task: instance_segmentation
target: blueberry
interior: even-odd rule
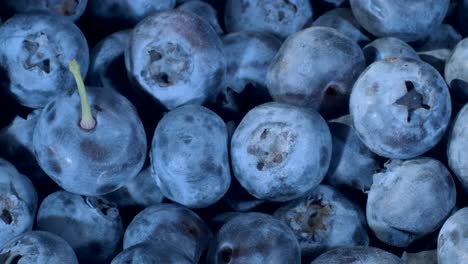
[[[20,264],[24,263],[33,264],[61,264],[65,263],[70,264],[78,264],[77,258],[73,250],[67,242],[59,236],[45,231],[30,231],[6,243],[8,244],[2,246],[0,250],[0,263],[11,264],[17,263]]]
[[[14,0],[4,0],[1,6],[4,10],[13,13],[21,13],[28,12],[36,10],[45,10],[60,14],[74,21],[78,20],[84,12],[88,4],[88,0],[20,0],[22,1]]]
[[[178,248],[180,254],[188,257],[193,263],[197,263],[202,253],[208,246],[208,244],[212,237],[212,233],[200,217],[192,211],[185,207],[175,204],[161,204],[148,207],[136,215],[127,228],[124,235],[123,248],[127,249],[135,245],[147,242],[154,244],[161,244]]]
[[[357,43],[336,30],[328,27],[318,27],[314,26],[303,30],[293,35],[284,42],[271,64],[267,76],[267,86],[273,100],[320,110],[322,114],[331,115],[343,115],[347,110],[347,104],[352,85],[365,66],[365,60],[361,49]]]
[[[450,172],[442,163],[434,159],[426,157],[420,157],[415,159],[405,160],[391,160],[386,163],[386,169],[374,175],[374,181],[368,194],[366,213],[368,225],[377,238],[389,245],[397,247],[406,247],[416,240],[437,230],[449,215],[456,203],[456,188]]]
[[[59,191],[51,194],[43,200],[38,211],[37,218],[37,229],[53,233],[65,239],[74,250],[79,260],[85,263],[101,263],[112,258],[116,252],[124,232],[122,221],[120,217],[119,212],[115,205],[100,197],[90,197],[82,196],[64,191]]]
[[[370,150],[383,157],[404,159],[418,156],[434,147],[441,139],[447,128],[451,113],[451,103],[449,91],[445,82],[438,72],[431,66],[424,62],[407,58],[391,58],[372,63],[360,76],[354,84],[350,99],[350,111],[353,121],[353,125],[359,137]]]
[[[219,93],[225,72],[226,64],[221,41],[219,37],[211,26],[204,20],[194,13],[181,10],[172,10],[158,13],[148,17],[139,23],[133,30],[131,34],[129,47],[125,52],[125,60],[128,73],[137,86],[150,94],[169,110],[184,104],[193,103],[202,104],[208,101],[213,101]]]
[[[466,65],[466,61],[468,58],[468,38],[465,38],[456,45],[451,54],[447,60],[445,66],[445,79],[451,89],[457,96],[461,96],[465,102],[468,97],[468,73],[467,75],[468,66]]]
[[[217,11],[208,3],[200,0],[192,0],[184,3],[178,6],[177,9],[182,10],[189,11],[194,13],[205,19],[213,28],[217,34],[221,35],[224,33],[218,21],[217,15]]]
[[[226,28],[229,33],[248,30],[259,31],[273,34],[282,39],[286,38],[290,35],[302,29],[308,21],[312,19],[313,13],[312,7],[309,0],[297,0],[293,1],[285,0],[227,0],[224,12],[224,20]]]
[[[234,175],[243,187],[256,198],[274,201],[285,201],[297,198],[303,195],[309,190],[317,186],[323,179],[328,169],[331,157],[332,144],[330,132],[326,123],[320,115],[315,111],[282,103],[270,102],[256,107],[249,111],[242,120],[233,135],[231,142],[231,163]]]
[[[393,37],[383,37],[374,40],[365,46],[363,48],[363,52],[366,59],[366,63],[369,65],[373,62],[380,60],[385,60],[391,58],[410,58],[418,60],[420,59],[418,55],[414,49],[409,45],[405,42],[397,38]]]
[[[369,32],[378,37],[395,37],[407,42],[411,42],[419,40],[428,36],[434,28],[441,24],[447,14],[449,6],[449,0],[415,0],[410,2],[406,1],[391,1],[369,0],[350,0],[350,4],[353,12],[359,23]]]
[[[356,246],[352,247],[345,247],[333,249],[323,254],[310,263],[313,264],[373,264],[377,263],[382,264],[401,264],[405,263],[399,258],[395,255],[383,250],[379,248],[373,247]]]
[[[447,219],[447,220],[443,225],[439,233],[437,247],[437,258],[439,264],[466,263],[467,259],[468,243],[468,207],[463,207],[465,208],[460,209]]]
[[[325,13],[319,17],[313,22],[312,26],[324,26],[333,28],[337,30],[348,37],[356,42],[361,46],[370,41],[370,39],[366,35],[365,31],[357,21],[354,16],[350,8],[335,8]]]
[[[350,187],[365,193],[370,187],[372,183],[372,175],[375,173],[379,166],[377,156],[366,147],[359,138],[353,127],[344,123],[334,122],[330,122],[328,123],[332,137],[332,151],[331,162],[325,178],[330,185],[337,187]]]
[[[269,215],[261,213],[245,213],[233,218],[223,225],[212,242],[208,251],[207,259],[207,263],[212,264],[216,264],[227,263],[231,264],[244,263],[269,263],[274,264],[286,263],[290,264],[301,263],[300,250],[298,242],[292,231],[283,223]]]
[[[150,166],[147,166],[133,179],[129,181],[123,186],[115,191],[102,196],[106,199],[118,205],[118,207],[129,207],[138,206],[144,208],[153,205],[161,203],[164,197],[158,187],[155,180],[152,175]]]
[[[292,201],[275,211],[274,216],[289,226],[293,231],[299,243],[303,257],[314,258],[332,248],[348,246],[367,246],[369,243],[369,238],[366,232],[366,222],[364,212],[358,206],[343,195],[336,189],[330,186],[324,185],[319,185],[297,200]]]
[[[7,161],[0,158],[0,241],[0,247],[4,246],[5,243],[18,236],[32,229],[38,203],[38,199],[35,188],[29,179],[25,176],[19,173],[13,165]]]
[[[454,173],[458,180],[460,181],[462,189],[468,194],[468,151],[467,153],[468,146],[468,102],[460,111],[457,115],[449,132],[447,151],[448,164],[450,168]]]
[[[404,263],[419,264],[438,264],[437,259],[437,251],[436,249],[434,250],[427,250],[414,253],[409,253],[405,251],[401,257],[404,262]]]
[[[459,0],[458,7],[458,12],[457,16],[458,24],[465,35],[468,34],[468,30],[465,25],[468,23],[468,0]]]
[[[189,207],[194,208],[206,207],[216,202],[224,196],[228,189],[231,181],[228,152],[227,129],[222,119],[210,110],[202,106],[194,105],[184,105],[173,110],[166,114],[157,125],[154,135],[151,150],[151,156],[152,172],[163,195],[172,200]]]
[[[111,264],[143,264],[166,263],[189,264],[196,263],[188,257],[183,254],[178,247],[164,244],[162,243],[158,244],[148,243],[141,243],[128,248],[124,250],[120,253],[112,260]]]
[[[7,70],[10,81],[9,90],[19,103],[29,108],[41,108],[57,96],[73,91],[74,83],[73,77],[68,70],[68,61],[76,57],[81,67],[81,74],[86,75],[89,62],[89,51],[85,37],[78,27],[70,20],[62,16],[45,11],[41,12],[37,11],[32,13],[18,14],[6,21],[0,28],[0,66]]]
[[[60,186],[67,191],[83,195],[102,195],[116,190],[135,177],[141,170],[146,157],[147,145],[145,131],[133,105],[124,97],[112,90],[98,87],[89,87],[89,103],[88,107],[90,120],[84,118],[80,111],[81,100],[77,92],[63,96],[51,101],[41,113],[33,137],[33,149],[38,162],[42,169]]]

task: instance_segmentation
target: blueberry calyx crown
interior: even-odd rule
[[[73,75],[75,79],[78,88],[81,104],[82,113],[81,114],[81,118],[79,124],[80,127],[85,130],[90,130],[94,129],[96,125],[96,121],[92,115],[91,110],[88,99],[85,86],[80,72],[80,67],[76,60],[74,59],[69,62],[69,68]]]

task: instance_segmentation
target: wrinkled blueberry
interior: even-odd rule
[[[231,180],[228,152],[227,129],[223,120],[212,111],[204,107],[196,105],[186,105],[177,108],[166,114],[157,125],[154,135],[151,150],[152,173],[161,191],[165,197],[184,205],[193,208],[207,207],[222,198],[229,188]]]
[[[59,15],[44,11],[31,13],[18,14],[6,21],[0,28],[0,66],[7,70],[10,83],[9,90],[19,103],[30,108],[41,108],[56,97],[73,91],[75,86],[75,80],[68,70],[68,61],[76,58],[81,66],[81,75],[86,76],[89,63],[89,52],[86,40],[82,32],[71,20]]]
[[[302,29],[308,21],[312,18],[313,14],[312,7],[309,0],[296,0],[292,1],[288,0],[227,0],[225,7],[224,22],[229,33],[249,30],[265,32],[276,35],[283,39]]]
[[[78,264],[77,258],[71,246],[63,239],[55,234],[43,231],[30,231],[12,240],[0,248],[0,263],[11,264],[21,264],[25,263],[30,264],[45,264],[43,263],[52,264]]]
[[[451,113],[451,103],[449,91],[445,82],[438,72],[431,66],[424,62],[407,58],[392,58],[372,63],[360,76],[354,85],[350,99],[350,111],[353,121],[353,125],[359,137],[370,150],[381,156],[391,158],[411,158],[422,154],[434,147],[441,139],[447,128]]]
[[[433,32],[431,31],[441,24],[447,13],[449,6],[449,0],[424,0],[402,1],[361,0],[350,0],[350,4],[353,12],[359,23],[369,32],[378,37],[395,37],[407,42],[412,42],[426,37]]]
[[[138,86],[150,94],[169,110],[184,104],[193,103],[202,104],[208,101],[213,101],[219,93],[225,72],[226,64],[221,40],[212,27],[203,19],[191,12],[180,10],[172,10],[158,13],[148,17],[139,23],[131,33],[129,46],[125,53],[126,67],[131,78]]]
[[[111,260],[117,252],[119,244],[124,232],[122,221],[117,207],[101,197],[90,197],[82,196],[64,191],[59,191],[51,194],[44,199],[39,208],[37,216],[37,229],[53,233],[65,239],[75,252],[80,262],[89,263],[100,263]]]
[[[464,191],[468,193],[468,126],[468,102],[460,111],[457,115],[451,128],[449,132],[449,136],[448,140],[447,151],[448,165],[460,182],[462,187]]]
[[[366,232],[366,222],[364,212],[356,205],[334,188],[326,185],[319,185],[300,198],[281,207],[275,211],[274,216],[286,224],[291,228],[298,239],[302,254],[305,257],[314,258],[328,250],[339,247],[350,246],[367,246],[369,243],[369,238]]]
[[[397,38],[393,37],[383,37],[374,40],[365,46],[363,48],[363,52],[366,59],[366,62],[368,65],[375,61],[388,59],[393,58],[410,58],[418,60],[420,59],[418,55],[414,49],[409,45],[405,42]]]
[[[297,198],[318,185],[323,179],[328,169],[330,163],[332,146],[331,137],[327,124],[319,114],[315,111],[282,103],[270,102],[258,106],[249,111],[244,117],[234,132],[231,142],[231,163],[234,175],[243,187],[256,198],[274,201],[285,201]]]
[[[456,199],[456,188],[450,172],[442,163],[434,159],[425,157],[420,157],[415,159],[405,160],[391,160],[386,163],[385,170],[374,175],[374,181],[368,194],[366,213],[368,225],[377,238],[389,245],[397,247],[406,247],[416,240],[433,232],[442,225],[455,205]]]
[[[353,83],[365,67],[365,60],[361,49],[357,43],[336,30],[328,27],[318,27],[312,26],[293,35],[284,42],[271,64],[267,76],[267,86],[272,98],[276,101],[312,108],[326,114],[341,115],[347,111],[347,104]]]
[[[18,236],[32,229],[38,204],[38,199],[35,188],[29,179],[25,176],[19,173],[13,165],[7,161],[0,158],[0,247],[4,246],[5,243]]]
[[[310,263],[313,264],[376,264],[403,264],[404,262],[399,258],[397,256],[390,253],[379,248],[371,247],[356,246],[354,247],[344,247],[331,250],[323,254]]]
[[[189,258],[193,263],[197,263],[202,253],[207,247],[213,235],[201,218],[192,211],[185,207],[175,204],[161,204],[148,207],[136,215],[127,228],[124,235],[123,248],[127,249],[135,245],[147,242],[157,244],[163,244],[169,246],[178,248],[180,254]]]
[[[252,263],[260,263],[283,264],[281,263],[296,264],[301,263],[300,248],[297,240],[293,232],[285,224],[269,215],[261,213],[245,213],[233,218],[223,225],[212,242],[208,251],[207,263],[212,264],[220,264],[227,263],[231,264]]]
[[[443,225],[439,233],[437,247],[437,258],[439,264],[443,264],[466,263],[468,258],[467,251],[468,253],[468,207],[463,207],[465,208],[460,209],[447,219],[447,220]]]

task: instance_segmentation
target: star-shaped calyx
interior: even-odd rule
[[[415,89],[413,82],[409,81],[405,81],[405,85],[407,92],[402,96],[395,101],[394,104],[401,105],[407,108],[407,122],[411,122],[412,116],[415,110],[422,108],[427,110],[430,109],[430,106],[424,102],[424,96]]]

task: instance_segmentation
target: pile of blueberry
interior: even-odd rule
[[[468,256],[468,0],[152,0],[4,0],[0,4],[0,103],[0,264],[67,264],[80,263],[143,264],[164,263],[269,264],[326,263],[383,264],[410,263],[467,264]]]

